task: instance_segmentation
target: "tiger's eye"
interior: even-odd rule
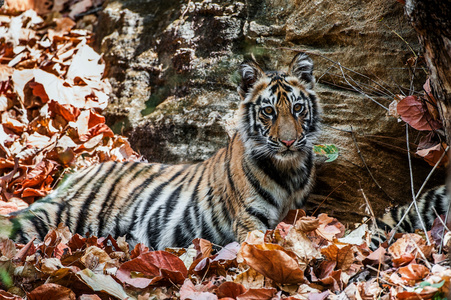
[[[293,108],[294,112],[298,112],[302,110],[302,105],[300,104],[295,104]]]
[[[268,106],[264,108],[264,112],[269,115],[273,114],[274,113],[274,109],[272,107]]]

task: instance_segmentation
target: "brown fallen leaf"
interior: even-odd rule
[[[395,259],[399,258],[408,253],[412,253],[415,257],[418,253],[417,246],[421,250],[426,257],[427,258],[431,257],[433,247],[432,245],[428,246],[426,242],[420,235],[416,234],[404,234],[401,238],[397,239],[394,244],[389,247],[388,251]]]
[[[154,251],[142,254],[136,258],[122,264],[116,273],[116,277],[121,281],[137,288],[145,288],[154,283],[164,284],[165,281],[169,284],[182,284],[187,276],[188,272],[183,262],[176,256],[170,253],[163,251]]]
[[[271,300],[276,295],[277,291],[275,288],[261,288],[259,289],[250,289],[246,292],[236,297],[236,300]]]
[[[301,283],[304,279],[304,275],[297,262],[296,256],[293,252],[286,250],[281,246],[276,244],[262,244],[254,245],[243,243],[240,252],[243,258],[248,265],[265,276],[270,278],[275,281],[280,283],[291,284]]]
[[[422,280],[430,273],[428,268],[422,265],[412,263],[407,266],[399,268],[396,272],[395,274],[399,275],[400,279],[404,282],[402,283],[408,284],[412,286],[416,283]]]
[[[27,298],[30,300],[45,300],[43,299],[50,300],[75,300],[76,296],[74,292],[68,288],[62,286],[57,284],[51,283],[46,283],[34,289],[31,293],[27,293]]]
[[[415,96],[407,96],[400,101],[397,105],[397,112],[401,117],[403,121],[404,121],[414,128],[421,131],[427,130],[429,131],[438,129],[442,128],[442,124],[438,121],[434,119],[427,109],[426,105]]]
[[[330,261],[334,261],[337,263],[336,268],[338,269],[342,269],[343,272],[347,272],[351,266],[355,261],[354,249],[352,245],[342,245],[333,244],[321,249],[321,253]]]
[[[190,279],[186,279],[180,289],[180,300],[190,299],[217,300],[218,298],[215,294],[211,293],[217,289],[217,288],[210,280],[204,284],[200,284],[194,285]]]
[[[429,165],[433,166],[438,162],[445,151],[446,147],[447,147],[446,143],[440,143],[433,146],[432,147],[425,149],[421,149],[416,151],[416,155],[417,155],[423,158]],[[448,162],[447,155],[446,153],[445,156],[442,160],[440,164],[446,166]]]
[[[224,298],[228,297],[234,299],[235,299],[240,295],[244,294],[247,290],[244,286],[238,283],[227,281],[221,284],[216,291],[216,295],[220,298]]]

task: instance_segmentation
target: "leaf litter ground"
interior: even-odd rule
[[[123,237],[117,238],[73,235],[62,225],[50,231],[41,243],[17,244],[6,238],[0,238],[0,299],[257,299],[446,299],[450,294],[451,268],[442,265],[449,250],[449,232],[442,241],[444,229],[443,222],[436,221],[431,231],[427,232],[434,244],[428,246],[422,232],[402,235],[389,247],[379,247],[375,252],[368,248],[370,233],[365,223],[345,236],[345,227],[335,219],[323,214],[316,217],[306,216],[303,210],[292,211],[275,229],[266,232],[252,231],[242,244],[234,243],[221,247],[203,239],[196,239],[188,248],[154,251],[139,243],[131,250]],[[49,14],[45,7],[34,8],[48,14],[45,20],[32,10],[17,12],[3,10],[0,16],[2,43],[0,47],[0,167],[0,215],[24,208],[39,198],[48,194],[65,174],[93,164],[110,160],[121,161],[142,161],[141,157],[132,150],[126,138],[112,132],[101,113],[106,107],[111,87],[103,76],[105,66],[100,55],[91,48],[91,33],[85,29],[77,29],[75,22],[58,14]],[[408,100],[424,110],[411,98],[406,97],[398,108],[402,117],[409,116]],[[78,14],[93,5],[93,1],[81,1],[77,9]],[[416,122],[421,128],[430,126],[425,123]]]

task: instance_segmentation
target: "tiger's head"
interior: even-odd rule
[[[312,73],[313,67],[313,62],[305,53],[298,53],[289,65],[287,72],[278,71],[264,72],[254,60],[245,61],[240,65],[241,84],[238,90],[242,100],[239,111],[240,117],[239,132],[244,142],[247,151],[255,158],[270,158],[277,163],[291,163],[311,152],[314,140],[319,131],[319,109],[315,94],[312,90],[315,81]]]

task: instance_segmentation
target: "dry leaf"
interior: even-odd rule
[[[442,124],[431,116],[428,111],[426,105],[415,96],[407,96],[400,101],[397,105],[397,112],[401,117],[403,121],[404,121],[414,128],[418,130],[426,130],[430,131],[442,128]]]

